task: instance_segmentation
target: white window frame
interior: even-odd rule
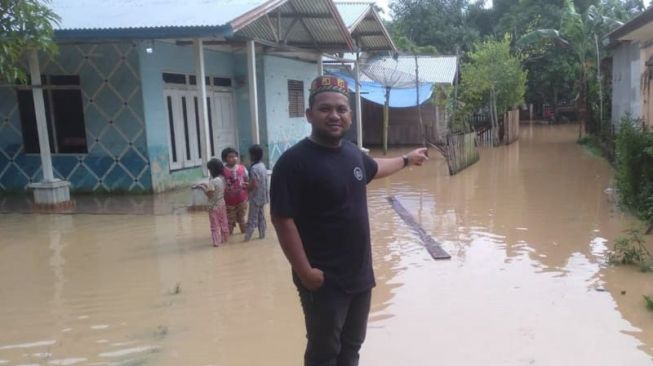
[[[169,167],[171,171],[201,166],[204,161],[198,144],[201,126],[197,126],[196,115],[199,111],[195,107],[195,99],[200,97],[195,85],[189,85],[189,78],[186,74],[186,84],[165,83],[163,91],[166,129],[168,133]],[[238,126],[236,112],[236,98],[233,87],[212,86],[214,76],[209,76],[211,81],[207,88],[207,98],[211,106],[211,117],[213,136],[214,156],[219,156],[222,146],[218,146],[218,137],[216,133],[218,120],[216,104],[217,100],[216,93],[228,93],[231,97],[231,114],[234,130],[235,148],[238,149]],[[186,108],[188,128],[188,136],[186,136],[183,115],[182,97],[186,99]],[[171,98],[173,125],[171,130],[170,126],[168,104],[168,97]],[[173,158],[172,136],[174,136],[175,144],[176,162]],[[187,139],[190,150],[190,157],[188,159],[186,141]]]

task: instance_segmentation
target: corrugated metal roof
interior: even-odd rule
[[[264,4],[267,0],[118,0],[52,0],[49,7],[62,18],[56,30],[86,30],[173,27],[216,27],[223,26],[238,17]]]
[[[359,21],[361,17],[365,16],[372,6],[372,2],[352,1],[347,1],[343,2],[337,1],[335,3],[338,10],[344,22],[351,31],[353,26]]]
[[[453,84],[455,80],[458,65],[456,56],[418,56],[419,75],[419,79],[424,82],[443,84]],[[367,68],[383,68],[391,70],[396,70],[411,75],[415,75],[415,61],[413,56],[400,56],[396,59],[388,57],[372,60],[367,64]]]
[[[114,0],[52,0],[50,6],[61,18],[60,24],[56,26],[55,36],[60,40],[71,39],[86,39],[119,37],[124,38],[149,38],[230,37],[253,39],[298,47],[328,51],[342,51],[353,50],[353,41],[332,0]]]
[[[339,13],[359,47],[364,51],[381,51],[385,50],[392,51],[396,50],[388,32],[373,6],[373,2],[361,1],[337,1],[335,3]]]
[[[342,51],[353,50],[353,41],[346,26],[338,14],[332,0],[288,0],[265,16],[260,17],[240,29],[236,29],[235,35],[303,48],[312,48],[324,51]]]

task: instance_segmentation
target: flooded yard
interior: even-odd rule
[[[448,176],[445,162],[434,154],[424,168],[410,168],[390,178],[372,182],[368,188],[376,281],[367,339],[362,351],[361,365],[650,365],[653,360],[653,314],[646,310],[642,295],[653,294],[653,274],[642,274],[635,268],[607,266],[605,254],[622,231],[637,223],[617,210],[610,192],[613,171],[606,162],[585,152],[575,142],[577,126],[522,126],[521,141],[510,146],[482,150],[480,162],[452,178]],[[76,215],[43,215],[11,213],[0,214],[0,365],[300,365],[304,344],[304,325],[296,291],[291,283],[289,267],[272,231],[266,239],[242,243],[242,235],[234,235],[227,245],[212,249],[206,213],[185,211],[184,203],[191,199],[182,193],[152,197],[82,198]],[[391,208],[385,197],[394,194],[422,225],[453,257],[449,261],[434,261]],[[21,203],[11,199],[2,204],[6,211],[20,211]]]

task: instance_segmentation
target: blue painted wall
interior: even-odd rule
[[[260,118],[266,127],[268,133],[267,138],[269,162],[271,168],[282,153],[297,142],[310,134],[310,126],[304,117],[289,118],[288,80],[302,80],[304,84],[305,107],[308,107],[308,89],[313,78],[317,76],[317,63],[266,55],[263,57],[264,79],[264,88],[262,94],[265,101],[264,117]]]
[[[235,71],[237,83],[236,88],[236,101],[237,113],[239,124],[239,149],[243,161],[248,161],[248,148],[252,145],[253,141],[252,136],[250,103],[248,77],[247,57],[245,53],[234,54],[235,64]],[[265,83],[264,61],[264,56],[260,54],[261,50],[259,49],[256,56],[258,102],[259,118],[259,132],[260,144],[265,150],[267,147],[267,127],[265,121],[266,100],[263,92]]]
[[[151,164],[153,190],[157,192],[188,184],[202,177],[202,171],[201,167],[170,171],[169,164],[169,154],[167,110],[164,102],[163,93],[164,85],[161,74],[165,72],[195,74],[195,59],[193,46],[180,46],[170,43],[157,41],[153,43],[146,41],[138,44],[138,52],[142,82],[148,151]],[[235,71],[235,64],[242,63],[235,54],[223,52],[205,50],[205,69],[207,75],[233,78],[240,77]],[[242,118],[248,118],[249,113],[243,116],[242,105],[242,89],[236,86],[237,111],[238,127],[245,125]],[[238,129],[239,136],[249,132]],[[154,48],[152,53],[145,52],[148,47]],[[237,78],[234,84],[238,84]]]
[[[67,74],[80,74],[88,154],[52,154],[54,173],[57,178],[69,180],[74,191],[97,192],[148,192],[152,190],[151,176],[148,158],[137,51],[132,43],[61,45],[59,55],[51,61],[42,57],[40,61],[42,74],[60,75]],[[0,191],[23,191],[30,182],[42,180],[40,154],[24,154],[20,117],[17,106],[17,96],[14,88],[0,87]]]
[[[167,109],[164,104],[162,72],[170,72],[190,74],[195,72],[194,52],[192,46],[179,46],[169,43],[144,41],[111,44],[62,46],[60,56],[55,61],[41,60],[44,74],[80,74],[89,154],[54,154],[53,161],[56,177],[71,181],[73,191],[104,192],[157,192],[189,184],[202,176],[201,167],[170,171],[169,165]],[[308,86],[317,73],[316,63],[259,54],[257,58],[257,70],[259,98],[259,120],[261,143],[266,150],[266,157],[271,167],[283,152],[311,131],[304,117],[290,118],[288,112],[287,80],[304,80],[306,106],[308,102]],[[12,88],[0,88],[0,191],[23,191],[30,182],[41,180],[40,155],[23,153],[20,118],[17,106],[16,91]],[[244,52],[231,53],[206,50],[205,55],[206,74],[233,78],[239,148],[246,161],[247,149],[252,143],[246,56]],[[148,47],[154,48],[152,53],[145,52]]]

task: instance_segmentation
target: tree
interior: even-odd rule
[[[36,0],[0,0],[0,79],[12,83],[17,80],[26,81],[26,73],[21,67],[22,59],[25,53],[34,50],[42,50],[51,55],[56,53],[56,45],[53,41],[53,25],[59,21],[59,17],[45,5]]]
[[[527,72],[523,70],[521,64],[522,60],[520,56],[512,54],[510,48],[511,39],[507,35],[502,41],[490,40],[477,44],[474,51],[468,55],[469,61],[462,66],[461,99],[467,111],[470,113],[489,105],[495,145],[499,143],[499,116],[523,102],[527,77]]]
[[[579,133],[579,139],[586,128],[588,103],[588,78],[595,68],[598,86],[602,85],[600,69],[596,60],[600,60],[600,49],[599,42],[608,32],[622,24],[618,21],[603,15],[594,5],[590,5],[584,15],[577,12],[574,3],[570,0],[565,0],[565,8],[562,14],[559,29],[538,29],[523,36],[518,40],[517,45],[523,48],[546,41],[550,42],[558,47],[569,48],[576,58],[576,81],[575,89],[577,94],[576,101],[576,108],[581,121]],[[602,92],[599,92],[599,97],[602,101]]]
[[[457,49],[468,50],[480,37],[480,32],[470,20],[468,10],[482,8],[482,2],[476,2],[472,3],[468,0],[397,0],[390,5],[394,15],[394,20],[392,31],[396,38],[404,36],[411,40],[418,46],[432,46],[444,54],[456,54]]]

